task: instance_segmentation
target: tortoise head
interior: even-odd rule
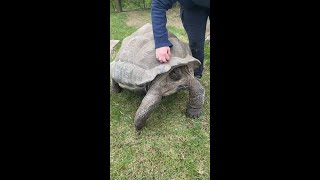
[[[172,94],[180,90],[183,90],[188,89],[188,83],[190,78],[194,78],[193,73],[193,68],[192,64],[189,64],[185,65],[173,68],[173,69],[164,75],[162,80],[160,84],[162,86],[161,90],[162,89],[163,96],[167,96]]]

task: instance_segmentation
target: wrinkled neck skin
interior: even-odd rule
[[[179,89],[179,87],[189,87],[190,83],[190,79],[194,78],[193,72],[194,73],[192,65],[185,65],[176,68],[166,73],[160,75],[155,78],[147,87],[147,91],[152,91],[162,96],[167,96],[176,93]]]

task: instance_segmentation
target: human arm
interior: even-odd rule
[[[152,22],[153,32],[155,43],[156,55],[157,59],[161,62],[166,62],[169,60],[170,56],[170,48],[172,44],[168,39],[168,32],[166,26],[167,21],[166,12],[168,9],[172,8],[172,5],[178,0],[153,0],[151,6],[151,14]]]

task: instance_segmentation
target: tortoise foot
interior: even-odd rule
[[[188,108],[187,111],[187,116],[193,118],[199,118],[202,112],[202,109],[200,109]]]
[[[138,131],[142,129],[146,124],[146,121],[141,121],[143,120],[139,121],[136,121],[135,124],[135,129]]]

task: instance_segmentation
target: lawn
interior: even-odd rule
[[[208,45],[206,45],[205,52],[205,71],[201,82],[206,91],[206,96],[203,115],[197,119],[193,119],[186,117],[185,113],[188,100],[188,91],[182,91],[164,98],[159,106],[152,114],[145,128],[139,132],[135,130],[133,122],[136,111],[140,104],[143,98],[143,94],[136,93],[125,90],[118,94],[110,94],[110,179],[210,179],[210,75],[210,50]],[[110,13],[110,38],[116,40],[120,40],[120,42],[115,48],[115,53],[119,50],[122,40],[147,22],[151,23],[149,11],[136,11],[134,12]],[[179,22],[179,17],[177,8],[168,12],[170,15],[167,21],[174,22],[168,24],[168,29],[175,34],[183,41],[188,41],[186,34]],[[115,58],[113,53],[112,58]]]

